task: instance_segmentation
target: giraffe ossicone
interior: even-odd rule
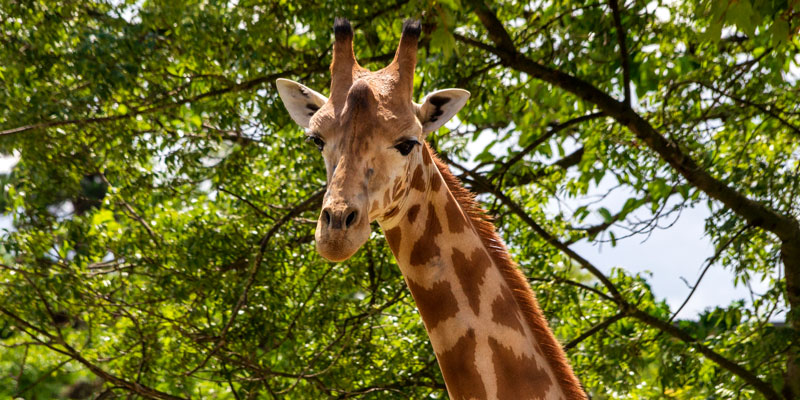
[[[442,89],[425,96],[420,104],[413,102],[413,81],[420,27],[419,21],[405,21],[394,60],[383,69],[372,72],[359,66],[352,49],[353,32],[347,19],[335,19],[330,98],[291,80],[279,79],[275,85],[292,119],[307,130],[307,137],[317,145],[325,161],[328,185],[315,233],[318,253],[334,262],[350,258],[369,238],[371,220],[379,222],[415,301],[437,357],[451,399],[586,399],[585,395],[538,306],[527,281],[511,259],[501,239],[472,196],[429,149],[424,135],[441,127],[466,104],[470,93],[461,89]]]

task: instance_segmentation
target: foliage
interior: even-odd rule
[[[288,76],[326,94],[333,16],[348,16],[356,26],[355,49],[362,65],[375,70],[391,60],[404,17],[424,20],[414,93],[420,95],[437,88],[462,87],[473,94],[459,121],[429,138],[486,205],[528,278],[584,386],[594,398],[775,398],[798,375],[787,374],[787,364],[798,352],[800,285],[799,249],[800,117],[798,90],[800,3],[772,1],[604,2],[510,2],[488,7],[478,1],[400,1],[382,4],[364,2],[60,1],[0,0],[0,153],[21,156],[10,174],[2,176],[1,210],[14,220],[0,242],[0,396],[30,398],[136,395],[147,398],[404,398],[446,397],[441,375],[410,296],[379,229],[354,258],[338,265],[324,261],[314,252],[313,224],[325,178],[323,164],[279,103],[273,80]],[[617,267],[609,276],[595,274],[568,246],[581,239],[598,243],[643,239],[658,223],[694,206],[711,210],[705,232],[718,249],[707,265],[722,265],[738,283],[766,278],[771,288],[753,301],[707,311],[698,322],[672,321],[673,309],[652,294],[647,278]],[[592,199],[610,186],[630,197],[621,208]],[[463,150],[473,140],[489,144],[474,156]],[[787,326],[767,323],[787,311]]]

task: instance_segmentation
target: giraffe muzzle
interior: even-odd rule
[[[369,226],[364,215],[359,209],[339,200],[324,205],[317,224],[316,239],[318,252],[324,257],[332,261],[343,261],[350,257],[365,243],[369,236]]]
[[[342,211],[332,211],[329,206],[328,208],[323,209],[322,214],[323,222],[327,225],[328,229],[347,229],[354,225],[359,212],[355,209],[349,208]]]

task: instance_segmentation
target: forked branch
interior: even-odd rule
[[[475,183],[483,187],[486,191],[491,193],[548,243],[562,252],[575,261],[599,280],[610,294],[609,299],[616,304],[622,314],[630,316],[650,326],[668,334],[686,343],[723,368],[734,374],[763,394],[767,399],[776,400],[781,398],[770,384],[758,378],[755,374],[703,344],[689,333],[636,307],[625,299],[610,279],[593,264],[562,243],[553,235],[548,232],[527,214],[522,207],[488,182],[481,176],[472,172],[449,159],[445,156],[439,154],[439,157],[468,174]]]

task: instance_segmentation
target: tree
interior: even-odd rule
[[[404,17],[419,17],[424,22],[415,93],[460,86],[473,94],[458,123],[431,135],[432,144],[485,204],[534,288],[582,383],[594,398],[800,398],[800,221],[800,115],[798,91],[800,4],[751,1],[506,3],[492,6],[476,1],[322,4],[318,3],[1,1],[0,153],[21,155],[19,163],[3,179],[2,210],[13,218],[13,228],[3,234],[0,270],[0,394],[30,398],[136,395],[147,398],[365,397],[382,398],[444,397],[444,385],[414,306],[384,241],[372,240],[346,264],[327,263],[313,252],[313,228],[325,179],[321,161],[283,110],[273,85],[277,77],[295,77],[319,92],[327,91],[333,16],[350,17],[356,29],[356,52],[361,64],[375,70],[391,59]],[[737,283],[766,278],[771,288],[748,302],[710,310],[697,321],[674,321],[676,310],[652,294],[646,277],[618,268],[607,275],[571,247],[576,241],[609,242],[643,239],[658,223],[694,206],[710,209],[705,232],[717,248],[704,267],[722,266]],[[620,209],[590,200],[610,184],[630,197]],[[478,155],[466,154],[464,144],[489,137],[490,146]],[[768,322],[785,312],[785,326]],[[567,200],[577,208],[549,207]]]

